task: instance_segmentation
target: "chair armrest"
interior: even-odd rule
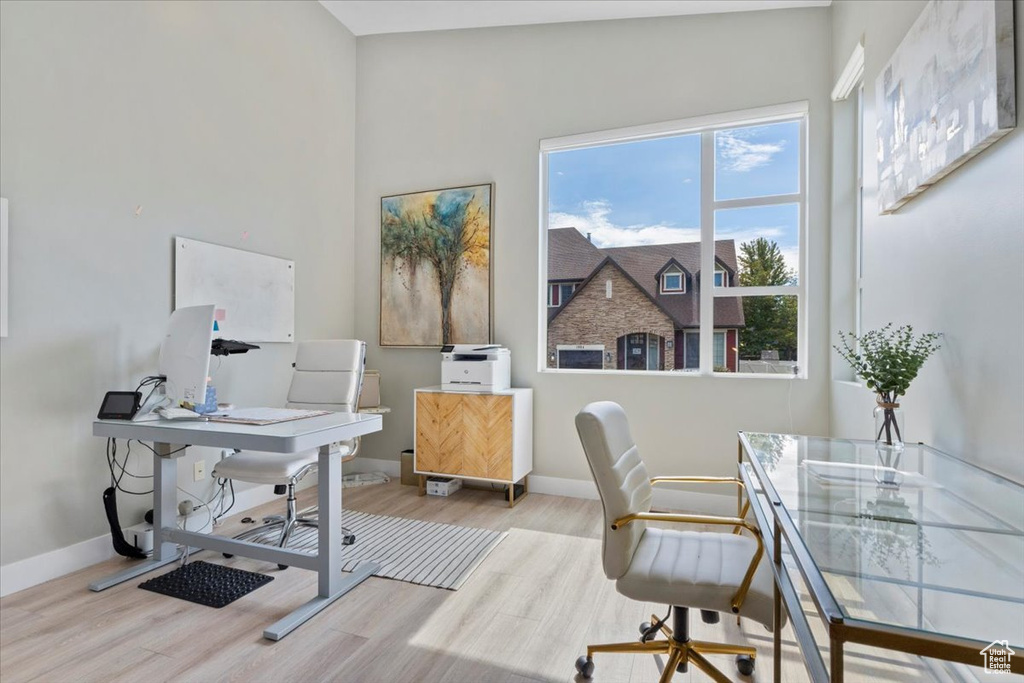
[[[733,477],[680,476],[658,476],[650,479],[650,483],[652,487],[660,483],[702,483],[729,484],[738,486],[740,492],[745,493],[745,485],[741,479]],[[744,519],[749,508],[749,499],[744,505],[738,516]],[[738,535],[741,531],[741,527],[737,524],[732,532]]]
[[[734,477],[716,477],[694,476],[659,476],[649,479],[652,486],[662,483],[701,483],[730,484],[738,486],[741,489],[745,489],[743,482],[739,479]]]
[[[617,530],[633,521],[640,520],[694,524],[705,524],[741,527],[751,533],[757,545],[755,553],[749,565],[742,581],[732,601],[732,611],[738,614],[741,606],[748,592],[755,571],[764,551],[763,542],[760,531],[756,526],[738,517],[728,517],[672,513],[639,512],[628,514],[614,521],[611,526],[612,530]]]

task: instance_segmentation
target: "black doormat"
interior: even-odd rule
[[[223,566],[202,561],[196,561],[140,584],[138,588],[216,608],[221,608],[273,580],[272,576]]]

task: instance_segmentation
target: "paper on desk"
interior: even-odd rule
[[[255,407],[253,408],[238,408],[209,414],[210,421],[229,423],[257,425],[266,425],[312,417],[329,414],[329,411],[306,410]]]

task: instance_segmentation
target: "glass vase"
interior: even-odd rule
[[[874,416],[874,429],[876,449],[883,449],[895,451],[902,451],[904,447],[903,435],[904,431],[904,416],[899,403],[887,402],[879,398],[873,412]]]

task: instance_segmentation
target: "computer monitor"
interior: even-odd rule
[[[166,334],[160,349],[159,374],[165,376],[165,392],[170,406],[179,406],[183,403],[200,404],[205,402],[214,320],[214,304],[179,308],[173,312],[168,323]]]

